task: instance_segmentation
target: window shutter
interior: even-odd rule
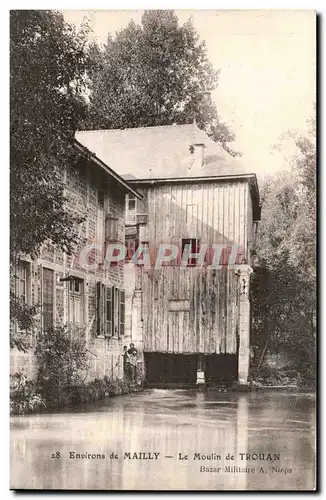
[[[114,336],[118,337],[119,335],[119,289],[115,287],[113,288],[114,298],[114,333],[113,331]]]
[[[104,335],[104,320],[103,322],[104,316],[104,286],[101,282],[97,282],[96,285],[96,300],[97,308],[96,306],[97,320],[97,335]]]
[[[113,318],[113,313],[112,292],[112,287],[105,287],[105,322],[106,324],[105,335],[109,337],[112,336]]]
[[[119,336],[123,336],[125,332],[125,292],[124,290],[120,290],[120,294],[119,311]]]

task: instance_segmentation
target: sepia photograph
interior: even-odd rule
[[[316,11],[312,10],[10,10],[10,21],[10,326],[10,490],[121,491],[317,491],[316,411],[317,337],[316,261]]]

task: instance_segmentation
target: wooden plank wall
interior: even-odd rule
[[[143,293],[144,345],[144,351],[149,352],[176,353],[204,353],[208,354],[217,353],[236,354],[236,336],[239,317],[239,295],[238,278],[233,269],[220,269],[216,270],[191,267],[185,268],[168,266],[157,270],[143,271],[142,286]]]
[[[180,268],[176,260],[169,265],[150,271],[143,270],[143,306],[144,350],[148,352],[193,353],[236,353],[236,335],[239,312],[239,301],[238,278],[233,269]],[[174,244],[180,247],[182,238],[199,238],[202,244],[235,244],[243,248],[243,254],[238,256],[238,263],[242,263],[242,259],[248,259],[248,240],[252,240],[252,210],[248,182],[235,180],[231,182],[222,181],[216,182],[161,184],[149,186],[147,192],[148,226],[149,247],[157,247],[161,244]]]
[[[236,181],[232,182],[219,182],[172,184],[164,184],[149,187],[147,192],[149,243],[158,245],[162,243],[180,245],[180,238],[200,238],[202,244],[209,244],[234,243],[243,246],[246,254],[247,246],[248,200],[248,184],[244,181]]]

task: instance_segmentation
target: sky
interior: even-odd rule
[[[200,38],[206,42],[209,58],[216,69],[220,69],[220,77],[218,89],[211,94],[218,108],[220,119],[229,125],[237,137],[231,148],[243,152],[242,160],[251,171],[263,175],[286,168],[288,159],[294,154],[293,141],[283,138],[289,130],[294,130],[301,134],[306,134],[308,129],[307,120],[312,117],[316,88],[316,57],[315,12],[311,10],[192,10],[176,10],[180,23],[184,23],[191,15]],[[79,26],[83,19],[87,18],[92,29],[90,36],[100,43],[105,43],[108,32],[113,34],[126,26],[131,19],[140,24],[142,11],[122,10],[80,11],[63,11],[66,20]],[[282,137],[282,149],[275,150],[274,145],[279,143]]]

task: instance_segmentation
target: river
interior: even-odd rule
[[[237,393],[210,391],[150,389],[143,392],[109,399],[107,402],[72,411],[11,417],[11,487],[31,489],[167,490],[288,490],[313,489],[315,482],[315,398],[313,394],[273,392]]]

